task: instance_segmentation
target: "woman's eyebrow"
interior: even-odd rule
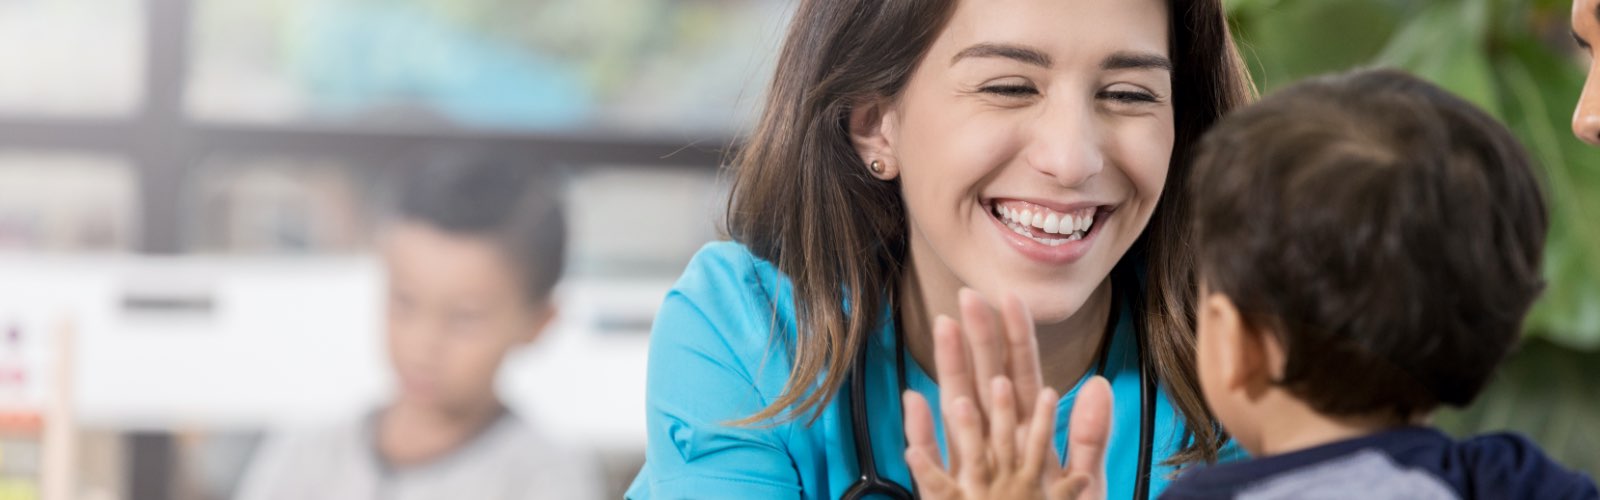
[[[1576,31],[1572,31],[1571,34],[1574,40],[1581,48],[1588,49],[1590,48],[1590,44],[1579,35]]]
[[[1146,52],[1118,52],[1109,56],[1102,61],[1100,66],[1102,70],[1147,69],[1172,71],[1172,64],[1170,59],[1162,55]]]
[[[981,43],[971,46],[957,53],[951,60],[952,65],[966,58],[973,58],[994,57],[1010,59],[1048,69],[1053,63],[1051,57],[1043,51],[1031,47],[1009,44]]]
[[[957,53],[951,60],[952,65],[966,58],[976,58],[993,57],[1010,59],[1048,69],[1054,64],[1049,54],[1031,47],[1011,44],[980,43],[971,46]],[[1125,52],[1114,53],[1106,57],[1100,64],[1101,70],[1151,69],[1171,71],[1172,65],[1171,60],[1162,55],[1150,52]]]

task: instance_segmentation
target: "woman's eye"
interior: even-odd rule
[[[1100,98],[1116,101],[1122,103],[1136,104],[1149,103],[1157,103],[1161,100],[1156,96],[1148,92],[1140,91],[1114,90],[1116,91],[1105,91],[1100,94]]]
[[[1035,95],[1039,92],[1031,86],[1025,85],[992,85],[981,88],[983,92],[1006,97],[1023,97]]]

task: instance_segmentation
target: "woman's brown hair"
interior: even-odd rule
[[[870,175],[850,139],[847,121],[853,105],[897,96],[955,8],[953,0],[803,0],[795,14],[779,56],[760,121],[733,162],[733,182],[727,217],[729,236],[774,265],[792,281],[796,324],[791,372],[783,393],[769,406],[739,423],[818,417],[843,384],[854,356],[886,321],[885,312],[896,302],[908,258],[907,221],[898,181],[885,182]],[[1225,438],[1203,402],[1195,374],[1193,326],[1195,282],[1185,213],[1188,154],[1201,134],[1229,110],[1250,100],[1253,87],[1231,40],[1220,0],[1168,0],[1170,52],[1174,67],[1175,143],[1163,197],[1147,228],[1115,272],[1135,272],[1144,278],[1143,304],[1136,304],[1137,330],[1147,338],[1145,359],[1152,363],[1174,406],[1181,412],[1191,437],[1171,462],[1213,461]]]

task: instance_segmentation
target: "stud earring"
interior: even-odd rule
[[[881,160],[873,160],[869,166],[870,171],[875,174],[882,174],[884,170]]]

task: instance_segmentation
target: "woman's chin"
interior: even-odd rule
[[[1040,304],[1036,306],[1030,305],[1029,309],[1033,316],[1035,324],[1039,326],[1050,326],[1064,323],[1073,317],[1081,308],[1081,302],[1075,302],[1071,304],[1064,304],[1058,300]]]
[[[1032,316],[1035,324],[1042,327],[1060,324],[1072,319],[1083,307],[1092,290],[1072,285],[1065,285],[1058,283],[1042,283],[1034,286],[1010,288],[1005,292],[1016,293],[1028,307],[1029,312]],[[998,305],[997,296],[994,303]]]

